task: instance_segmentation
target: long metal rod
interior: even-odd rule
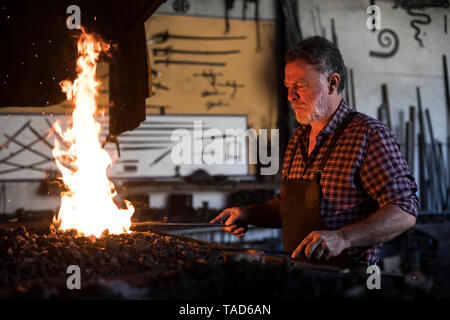
[[[125,145],[126,144],[165,144],[170,144],[175,142],[176,141],[168,140],[120,140],[120,143]]]
[[[425,112],[426,119],[428,126],[431,143],[431,149],[432,153],[431,154],[433,163],[434,171],[433,170],[434,178],[434,188],[437,193],[436,195],[440,204],[440,210],[442,210],[441,206],[445,203],[445,195],[446,191],[444,182],[445,176],[444,172],[442,171],[441,164],[439,160],[439,157],[436,142],[434,136],[429,109],[426,109]]]
[[[182,227],[222,227],[226,225],[224,224],[214,224],[206,222],[187,222],[183,223],[179,222],[171,222],[151,221],[148,221],[144,222],[133,222],[131,226],[132,228],[135,227],[142,227],[161,226]]]
[[[194,130],[197,128],[195,127],[183,127],[179,126],[181,127],[138,127],[133,131],[159,131],[157,130],[164,131],[172,131],[180,129],[189,130],[189,131]],[[207,130],[211,128],[209,127],[205,128],[201,128],[204,130]]]
[[[167,148],[164,146],[144,146],[142,147],[123,147],[122,150],[125,151],[134,151],[151,150],[161,150]]]
[[[387,124],[390,129],[392,128],[391,121],[390,109],[388,93],[388,89],[386,84],[382,84],[382,97],[383,103],[385,110],[387,118]]]
[[[408,132],[409,138],[406,143],[408,144],[409,157],[410,163],[409,163],[411,174],[414,175],[415,168],[415,115],[415,108],[414,106],[410,106],[409,111],[409,134]]]
[[[447,64],[446,55],[443,55],[443,64],[444,82],[445,96],[447,115],[447,169],[448,173],[447,188],[447,199],[449,198],[450,194],[450,87],[448,73],[448,69]],[[445,14],[445,22],[447,22],[447,17]],[[444,31],[447,31],[447,27],[446,30]]]
[[[353,73],[353,69],[350,68],[350,86],[351,90],[352,104],[354,110],[356,111],[356,106],[355,93],[354,80]]]
[[[264,253],[275,254],[291,255],[292,251],[276,249],[253,248],[239,248],[235,247],[229,248],[225,248],[210,246],[202,246],[202,248],[206,248],[217,249],[223,251],[242,252],[253,250],[259,251],[263,251]]]
[[[168,39],[191,40],[242,40],[248,38],[245,36],[204,36],[184,35],[170,34],[168,30],[164,31],[166,32],[161,32],[154,35],[147,41],[149,44],[154,43],[162,43],[168,40]]]
[[[156,57],[160,52],[167,56],[167,55],[174,54],[190,54],[209,55],[216,55],[231,54],[235,54],[240,53],[240,50],[215,51],[211,51],[191,50],[186,50],[174,49],[171,47],[168,47],[164,48],[155,48],[154,47],[153,52]]]
[[[184,65],[194,65],[213,66],[218,66],[223,67],[227,64],[223,62],[198,61],[178,60],[164,59],[166,60],[155,60],[154,63],[157,64],[164,64],[167,66],[171,64]]]

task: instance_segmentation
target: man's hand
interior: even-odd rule
[[[299,257],[303,252],[308,260],[312,258],[317,259],[317,260],[323,258],[327,260],[331,258],[339,255],[342,251],[348,247],[347,242],[343,236],[342,232],[339,230],[328,231],[322,230],[314,231],[304,238],[303,240],[291,255],[292,259]]]
[[[222,230],[226,231],[238,237],[243,237],[248,229],[248,210],[244,207],[231,207],[233,208],[228,208],[222,211],[217,217],[210,221],[211,224],[218,223],[223,223],[227,226],[222,228]]]

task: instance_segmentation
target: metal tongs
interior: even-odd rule
[[[133,222],[131,228],[142,227],[163,226],[182,227],[222,227],[226,225],[224,224],[213,224],[206,222],[168,222],[168,219],[169,218],[165,217],[161,220],[153,221]]]

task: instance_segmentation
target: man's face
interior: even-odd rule
[[[287,63],[285,69],[285,85],[288,90],[288,98],[296,115],[297,121],[302,124],[308,124],[326,119],[328,115],[327,92],[328,94],[328,83],[324,77],[318,72],[314,66],[309,64],[300,58]]]

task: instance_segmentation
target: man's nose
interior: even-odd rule
[[[299,99],[299,96],[296,91],[292,88],[291,88],[289,89],[288,90],[288,99],[289,101],[293,101]]]

